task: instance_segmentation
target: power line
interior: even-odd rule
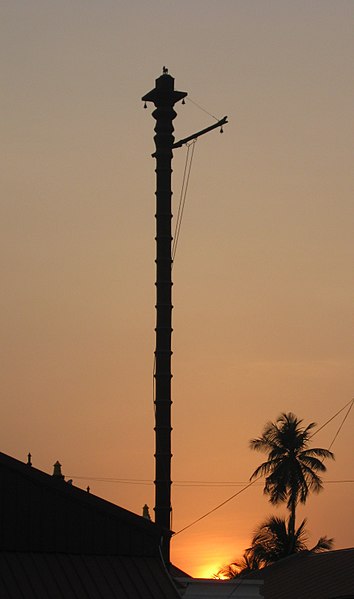
[[[242,488],[225,500],[192,522],[175,533],[174,536],[180,534],[216,511],[231,501],[245,491],[251,487],[260,485],[259,481],[261,477],[260,475],[258,478],[246,484],[242,481],[205,481],[185,480],[175,481],[173,485],[184,487],[215,487],[244,485]],[[153,485],[152,481],[147,479],[136,479],[124,478],[81,476],[69,475],[71,478],[79,480],[87,480],[99,482],[106,482],[123,484],[148,485]],[[354,402],[353,398],[342,408],[319,428],[312,436],[312,437],[326,426],[337,416],[347,408],[347,411],[334,436],[329,446],[331,448],[338,436],[344,424],[348,417]],[[324,484],[350,484],[354,483],[354,479],[340,479],[336,480],[325,480]]]
[[[186,483],[179,481],[173,481],[174,486],[185,487],[213,487],[217,488],[222,487],[229,487],[242,486],[249,483],[247,481],[239,482],[232,482],[234,481],[226,482],[211,481],[209,482],[202,482],[197,481]],[[325,480],[324,482],[329,484],[346,483],[354,483],[354,479],[346,479],[344,480]],[[254,486],[261,486],[264,484],[259,482]]]
[[[257,481],[262,477],[259,476],[244,487],[211,510],[206,513],[183,528],[176,532],[174,536],[178,535],[202,520],[225,505],[243,492],[250,487]],[[318,429],[321,430],[338,415],[347,407],[350,406],[331,443],[330,447],[332,446],[340,431],[351,409],[354,399],[352,399],[340,410],[331,418],[323,425]],[[312,437],[316,434],[314,433]]]
[[[176,536],[191,527],[205,518],[222,507],[250,487],[254,485],[257,480],[262,477],[259,476],[258,478],[253,481],[252,481],[245,486],[236,493],[231,496],[221,503],[206,513],[175,533],[173,536]]]
[[[147,479],[125,479],[106,477],[81,476],[72,475],[67,475],[67,477],[74,479],[91,481],[112,483],[140,485],[153,485],[152,481]]]
[[[251,485],[245,481],[218,481],[196,480],[177,480],[173,482],[175,486],[188,487],[225,487],[246,485],[245,488],[249,488]],[[105,482],[125,484],[151,485],[154,483],[149,479],[122,478],[110,477],[101,477],[85,476],[67,475],[71,478],[79,480],[89,480],[99,482]],[[329,446],[329,450],[333,445],[345,423],[353,406],[354,399],[351,399],[348,403],[318,429],[313,434],[311,438],[313,437],[328,424],[346,408],[348,409]],[[339,479],[335,480],[325,480],[324,484],[349,484],[354,483],[354,479]],[[262,483],[257,483],[257,478],[253,483],[254,485],[256,482],[259,487]]]
[[[172,482],[174,486],[191,488],[198,487],[204,488],[208,487],[217,488],[243,486],[248,484],[248,481],[182,481],[176,480]],[[152,480],[148,479],[125,479],[109,477],[78,476],[70,474],[66,477],[78,480],[86,480],[98,482],[114,483],[119,484],[152,485],[154,484]],[[335,480],[324,480],[325,484],[347,484],[354,483],[354,479],[339,479]],[[254,484],[261,487],[264,483],[259,482]]]
[[[328,449],[330,450],[331,449],[341,430],[345,422],[348,417],[351,410],[353,406],[353,402],[354,400],[352,400],[347,411],[347,412],[344,417]]]
[[[343,411],[349,406],[350,406],[348,413],[353,405],[354,399],[353,397],[350,401],[337,412],[311,435],[311,439],[313,437],[317,434],[324,428],[333,420]],[[333,440],[332,443],[333,445]]]
[[[224,487],[246,485],[240,492],[252,485],[243,481],[215,481],[193,480],[178,480],[174,481],[174,486],[189,487]],[[71,478],[80,480],[90,480],[98,482],[107,482],[125,484],[130,484],[153,485],[152,481],[148,479],[120,478],[110,477],[99,477],[85,476],[67,475]],[[333,416],[328,420],[318,429],[313,434],[311,438],[315,436],[315,435],[326,426],[347,407],[348,409],[333,438],[329,446],[329,450],[333,445],[345,423],[353,406],[354,399],[352,399]],[[354,482],[354,479],[346,479],[342,480],[324,480],[325,484],[349,484]],[[252,482],[258,486],[262,483],[256,483],[260,477]],[[226,500],[222,505],[230,500]],[[234,498],[238,493],[231,497]]]

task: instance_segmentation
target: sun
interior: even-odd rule
[[[214,563],[205,564],[196,569],[195,573],[195,577],[198,578],[212,579],[219,571],[222,567],[222,563],[221,565],[220,562],[212,562]],[[219,577],[223,579],[227,577],[221,576],[222,577]]]

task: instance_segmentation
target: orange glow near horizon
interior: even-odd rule
[[[211,546],[205,546],[198,548],[197,546],[195,556],[199,556],[195,560],[189,551],[187,560],[190,566],[186,572],[196,578],[212,578],[225,566],[230,562],[230,558],[228,554],[224,552],[222,547],[217,549]]]
[[[248,538],[243,540],[232,535],[228,539],[224,532],[221,536],[219,526],[214,529],[213,523],[209,522],[209,533],[206,525],[203,533],[194,532],[190,534],[184,539],[172,538],[171,551],[171,559],[174,564],[190,575],[197,578],[213,578],[222,568],[235,561],[241,558],[244,550],[249,542]]]
[[[194,575],[192,575],[196,578],[203,578],[210,579],[214,577],[220,570],[225,564],[221,565],[220,566],[221,562],[216,562],[203,566],[201,566],[194,570]],[[220,578],[225,579],[226,577],[221,576]]]

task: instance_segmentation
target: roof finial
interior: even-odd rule
[[[165,66],[163,66],[163,74],[168,74],[168,68]]]
[[[64,476],[61,471],[61,465],[58,460],[54,465],[53,475],[52,476],[57,478],[64,479]]]
[[[28,453],[27,465],[30,466],[32,466],[31,455],[31,453]]]
[[[149,512],[149,508],[147,504],[146,503],[143,507],[143,518],[150,520],[151,520],[151,517]]]

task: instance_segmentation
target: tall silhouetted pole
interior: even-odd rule
[[[224,124],[228,122],[226,116],[215,123],[175,143],[173,133],[173,121],[177,115],[174,109],[174,104],[186,97],[187,93],[174,90],[174,79],[168,74],[168,70],[163,66],[163,73],[156,81],[155,88],[141,98],[145,102],[153,102],[156,108],[152,114],[156,122],[154,139],[156,150],[153,155],[156,159],[156,323],[155,374],[155,522],[168,531],[171,529],[171,410],[171,368],[172,302],[172,195],[171,182],[173,150],[219,127],[222,133]],[[165,561],[169,562],[169,543],[170,537],[167,533],[165,543],[162,549]]]
[[[174,90],[174,80],[164,67],[163,73],[156,81],[155,87],[141,99],[145,102],[153,102],[156,108],[152,114],[156,122],[154,139],[156,148],[154,155],[156,159],[156,333],[155,360],[155,509],[155,522],[167,530],[171,529],[171,405],[171,367],[172,305],[172,211],[171,207],[172,193],[171,187],[173,134],[173,121],[177,115],[173,108],[175,104],[188,94]],[[162,549],[165,561],[169,563],[169,539],[167,535],[165,545]]]

